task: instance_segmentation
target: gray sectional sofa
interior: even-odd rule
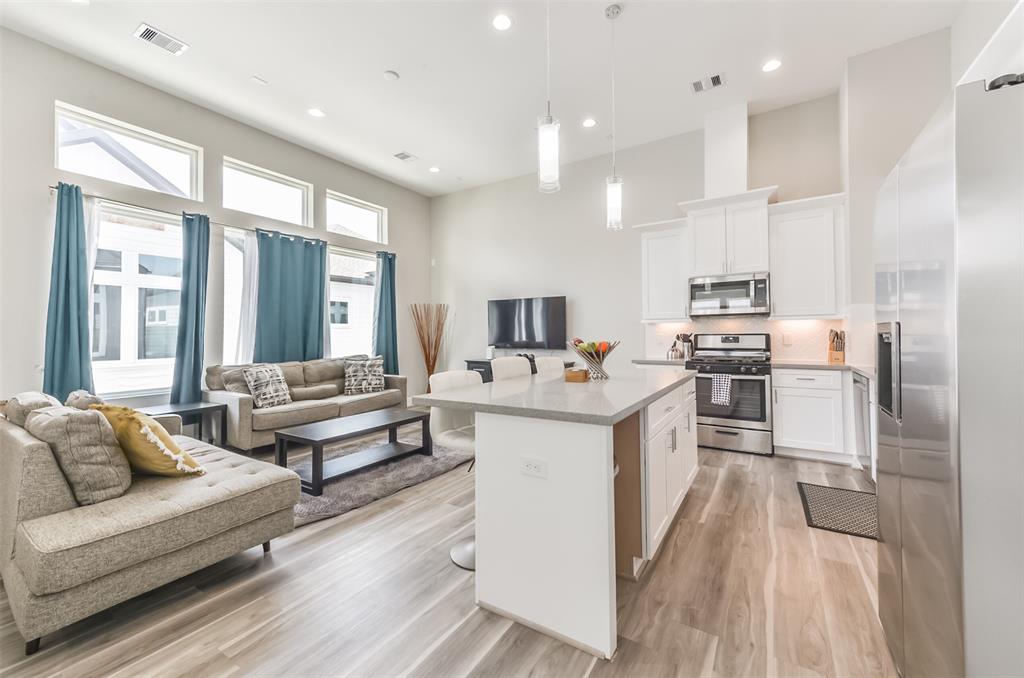
[[[217,365],[206,368],[204,397],[205,401],[227,404],[227,444],[233,448],[247,450],[275,443],[275,430],[287,427],[407,404],[406,377],[386,374],[384,392],[344,396],[344,358],[306,361],[279,363],[294,402],[270,407],[256,408],[241,371],[250,365]]]
[[[18,631],[26,640],[26,654],[39,649],[39,637],[261,543],[267,551],[271,539],[293,530],[293,508],[300,496],[300,480],[294,472],[180,435],[180,417],[156,417],[178,444],[206,469],[205,475],[189,477],[135,476],[124,495],[93,504],[79,505],[49,445],[0,414],[0,573]]]

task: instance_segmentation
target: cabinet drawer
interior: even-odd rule
[[[832,390],[840,390],[842,385],[842,372],[837,370],[774,369],[772,373],[774,387],[823,389]]]
[[[660,398],[647,407],[647,428],[646,435],[648,439],[659,430],[662,426],[670,421],[681,412],[683,403],[683,388],[677,388]]]
[[[696,398],[696,378],[694,378],[682,385],[683,399],[684,403],[688,403]]]

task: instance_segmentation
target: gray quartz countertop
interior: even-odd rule
[[[611,372],[611,379],[578,383],[566,382],[561,372],[544,375],[535,375],[455,389],[437,394],[415,395],[412,400],[415,405],[590,424],[610,426],[615,424],[693,378],[697,372],[683,369],[650,370],[629,367]]]
[[[773,358],[771,363],[774,368],[783,368],[853,371],[871,379],[875,378],[875,372],[874,368],[845,364],[831,364],[824,360],[792,359],[779,359]],[[684,361],[653,358],[634,359],[632,363],[640,365],[684,366]]]

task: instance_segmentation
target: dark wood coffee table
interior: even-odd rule
[[[432,442],[429,429],[429,412],[412,410],[400,406],[391,408],[285,428],[275,432],[275,455],[277,465],[287,468],[288,443],[293,442],[312,446],[312,464],[310,472],[299,472],[302,490],[315,496],[320,496],[325,482],[389,460],[415,453],[432,456]],[[387,429],[390,442],[361,451],[348,454],[325,462],[323,456],[324,445],[361,437]],[[400,426],[422,421],[422,444],[418,446],[397,441],[397,430]]]
[[[217,414],[219,418],[219,438],[218,443],[223,447],[227,447],[227,423],[226,419],[227,407],[225,403],[202,402],[166,404],[137,408],[137,410],[150,416],[173,415],[181,416],[185,425],[198,423],[197,440],[204,440],[203,432],[204,418],[205,414]],[[215,439],[211,437],[208,442],[213,443]]]

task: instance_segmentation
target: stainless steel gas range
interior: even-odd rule
[[[698,371],[696,382],[698,441],[699,446],[766,455],[773,455],[772,427],[771,366],[770,334],[694,334],[694,354],[685,367]],[[728,375],[730,379],[730,396],[727,404],[714,404],[712,395],[714,375]]]

